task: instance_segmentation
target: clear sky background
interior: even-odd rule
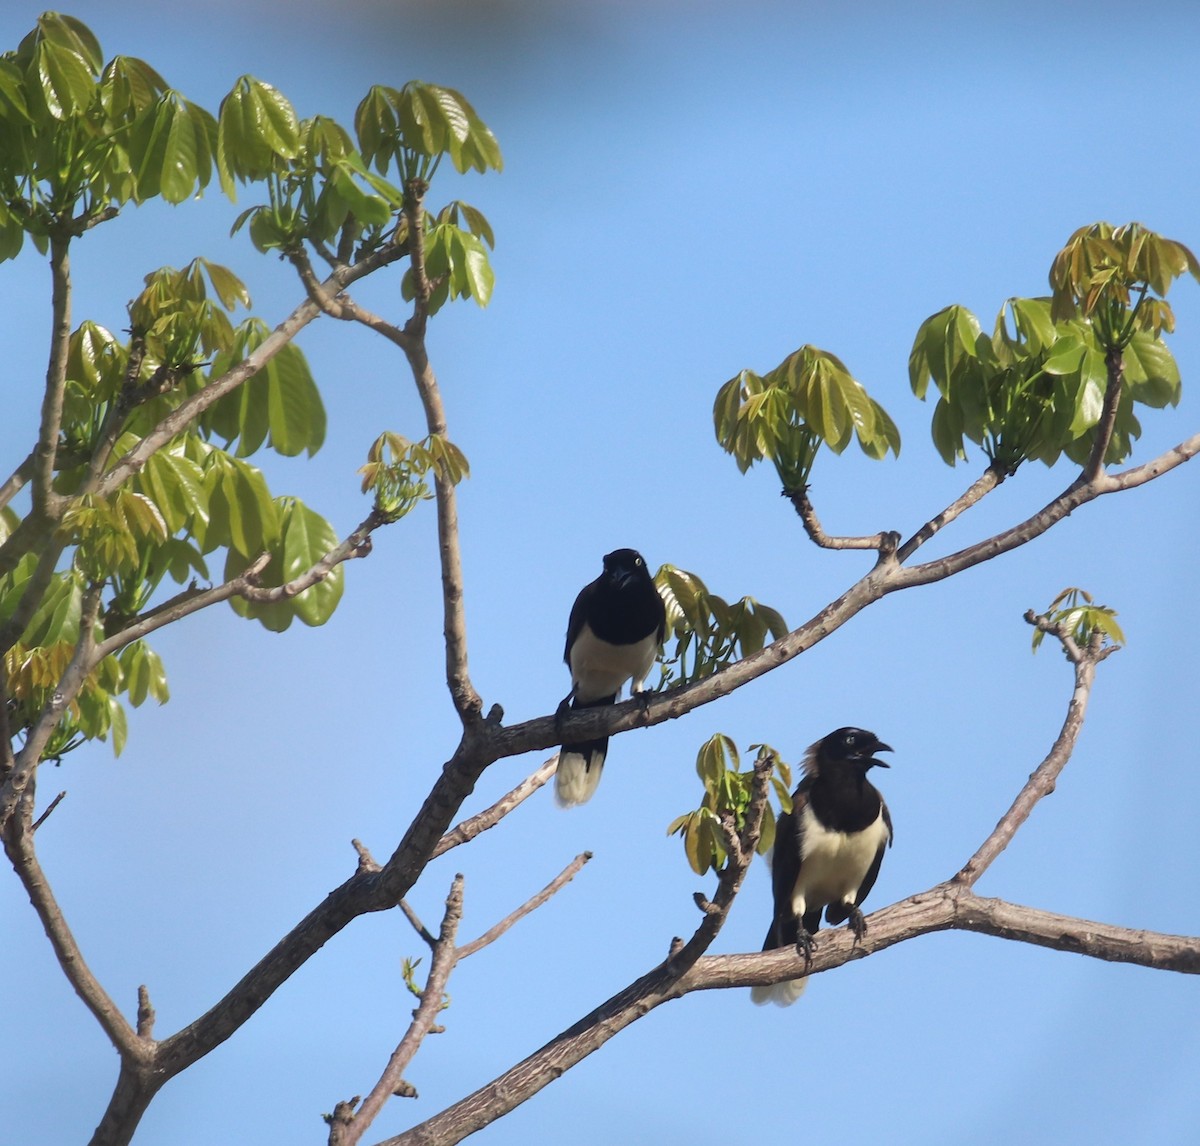
[[[910,395],[905,363],[918,323],[952,301],[972,307],[987,327],[1007,296],[1044,294],[1050,259],[1078,225],[1135,220],[1199,249],[1200,11],[1190,4],[493,3],[77,1],[106,52],[143,56],[189,97],[212,108],[243,72],[277,84],[302,113],[349,119],[367,85],[421,78],[460,88],[499,137],[503,174],[437,177],[431,201],[462,197],[486,212],[498,235],[493,305],[456,304],[437,316],[428,339],[456,440],[473,466],[460,493],[471,666],[480,693],[515,721],[550,713],[568,687],[561,642],[572,598],[618,545],[699,573],[715,593],[765,600],[800,625],[866,570],[868,555],[814,549],[768,470],[742,477],[713,441],[710,406],[718,386],[742,367],[765,371],[806,341],[836,353],[894,417],[905,439],[900,459],[818,458],[812,497],[830,532],[912,531],[963,491],[985,461],[946,468],[929,442],[930,407]],[[1072,687],[1069,667],[1051,646],[1032,657],[1023,612],[1078,584],[1118,610],[1131,644],[1101,667],[1081,745],[1060,783],[979,886],[981,894],[1132,927],[1198,933],[1195,620],[1200,470],[1194,463],[1143,489],[1087,506],[1034,544],[945,584],[888,597],[809,653],[718,705],[614,741],[598,797],[567,814],[544,791],[490,835],[430,866],[410,900],[432,926],[456,870],[466,873],[465,939],[487,929],[586,849],[596,857],[565,892],[456,972],[444,1035],[429,1039],[408,1073],[420,1099],[392,1102],[368,1137],[395,1133],[488,1081],[656,963],[700,921],[691,894],[705,889],[664,827],[700,800],[693,755],[712,732],[777,746],[788,760],[841,724],[869,727],[897,749],[881,782],[897,832],[868,908],[885,906],[953,874],[989,831],[1057,734]],[[132,714],[130,745],[118,761],[101,745],[43,773],[39,796],[70,793],[39,834],[40,854],[93,970],[132,1016],[139,982],[149,985],[163,1037],[199,1015],[354,867],[352,836],[389,855],[457,739],[443,680],[433,509],[428,507],[377,536],[374,555],[348,566],[345,602],[325,628],[272,635],[222,608],[155,636],[171,677],[172,703]],[[815,979],[797,1007],[755,1009],[744,991],[694,995],[657,1010],[477,1139],[492,1146],[542,1142],[712,1145],[785,1137],[907,1144],[1194,1142],[1200,1119],[1200,990],[1195,980],[963,934],[927,936]],[[293,977],[239,1034],[159,1094],[138,1135],[149,1146],[324,1142],[321,1112],[370,1088],[409,1020],[399,963],[424,948],[398,912],[358,920]],[[18,884],[0,878],[0,1057],[6,1142],[61,1144],[86,1141],[116,1080],[116,1057],[63,978]],[[345,533],[366,514],[355,471],[378,432],[424,433],[404,362],[366,332],[321,321],[301,336],[331,414],[328,445],[314,461],[263,460],[274,491],[301,495]],[[250,283],[257,312],[273,323],[301,297],[289,267],[226,235],[236,207],[212,188],[201,204],[129,210],[76,249],[77,313],[120,330],[145,272],[202,254],[231,266]],[[33,252],[0,268],[5,303],[0,440],[7,472],[33,440],[49,317],[48,274]],[[1137,463],[1197,430],[1200,290],[1187,280],[1172,293],[1185,397],[1177,410],[1145,413]],[[1024,518],[1070,482],[1070,470],[1030,465],[922,552],[948,552]],[[757,950],[771,911],[766,866],[756,864],[713,953]],[[492,767],[463,812],[480,810],[539,764],[540,755]],[[14,47],[41,9],[16,1],[0,10],[0,47]],[[369,290],[375,308],[403,315],[395,283]]]

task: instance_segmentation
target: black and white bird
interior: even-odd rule
[[[632,680],[631,693],[640,693],[665,636],[665,607],[642,555],[625,547],[603,557],[603,573],[580,592],[571,609],[563,658],[571,671],[572,689],[559,707],[559,716],[564,715],[568,705],[575,708],[614,704],[626,681]],[[557,802],[566,808],[588,801],[596,790],[606,756],[608,737],[561,745],[555,787]]]
[[[827,923],[835,925],[847,920],[859,941],[867,928],[860,907],[876,881],[885,849],[892,843],[893,831],[889,811],[879,791],[866,779],[869,768],[890,766],[874,757],[876,752],[893,750],[870,732],[854,727],[841,727],[810,747],[803,761],[804,777],[794,792],[792,811],[779,817],[772,861],[774,916],[763,946],[764,951],[793,945],[808,962],[823,909]],[[768,986],[752,987],[751,996],[755,1003],[775,1002],[784,1007],[796,1001],[806,984],[806,977]]]

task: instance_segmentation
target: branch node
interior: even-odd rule
[[[358,874],[373,874],[382,870],[380,865],[375,860],[365,845],[355,837],[351,842],[359,857],[357,870]]]
[[[151,1040],[153,1033],[153,1028],[156,1017],[156,1013],[151,1003],[148,988],[141,984],[138,988],[138,1000],[136,1030],[138,1037],[144,1040]]]

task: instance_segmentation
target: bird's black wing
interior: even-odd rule
[[[891,846],[893,835],[892,823],[889,811],[885,802],[880,797],[881,813],[888,831],[886,840],[881,843],[873,860],[855,896],[855,906],[861,905],[873,887],[880,871],[882,860],[886,847]]]
[[[798,937],[799,921],[793,912],[793,895],[801,864],[802,842],[801,813],[806,805],[813,778],[809,777],[800,783],[794,794],[792,811],[781,815],[778,820],[771,864],[774,916],[764,944],[764,950],[794,945]]]
[[[569,618],[564,650],[564,661],[570,668],[570,655],[571,649],[586,622],[590,608],[592,599],[598,591],[599,578],[584,587],[578,595],[572,607]]]

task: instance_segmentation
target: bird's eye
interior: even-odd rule
[[[857,739],[855,733],[847,733],[843,738],[843,742],[847,747],[851,747],[855,745]]]
[[[642,558],[639,557],[635,559],[635,567],[639,567],[643,566],[644,562]]]

